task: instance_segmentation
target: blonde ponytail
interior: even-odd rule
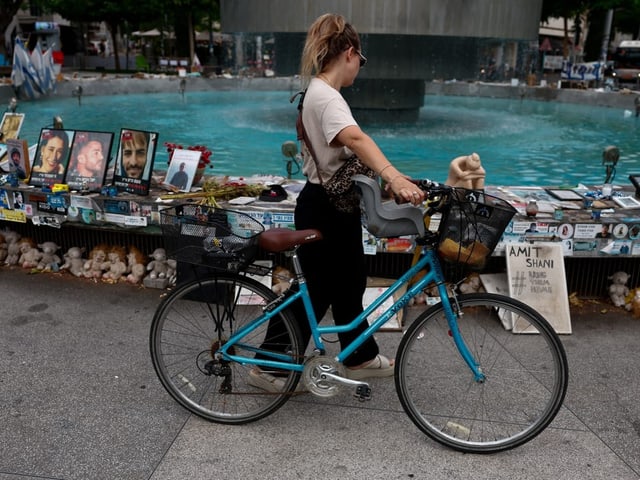
[[[345,50],[352,47],[360,51],[360,39],[354,28],[347,22],[343,16],[334,14],[324,14],[316,19],[308,31],[301,59],[301,75],[306,86],[312,77],[322,72],[326,66]]]

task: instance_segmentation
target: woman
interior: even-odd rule
[[[355,154],[363,164],[370,168],[386,181],[389,189],[403,201],[418,205],[424,200],[424,193],[394,167],[371,138],[360,129],[339,89],[352,85],[360,69],[366,63],[357,31],[340,15],[326,14],[316,19],[309,29],[303,52],[301,69],[308,86],[303,102],[302,121],[306,135],[303,144],[303,172],[307,177],[307,182],[298,197],[295,212],[295,229],[316,228],[322,232],[323,240],[302,246],[298,252],[317,318],[321,320],[330,306],[336,325],[347,324],[363,311],[362,300],[366,285],[365,261],[362,242],[362,230],[359,210],[347,213],[338,210],[332,204],[323,186],[349,157]],[[380,354],[377,343],[371,338],[344,361],[348,377],[354,379],[393,376],[393,361]],[[282,387],[282,381],[254,368],[250,377],[252,385],[278,392]],[[356,330],[338,335],[343,348],[367,328],[366,321]],[[306,341],[310,334],[306,322],[300,322]],[[296,314],[296,318],[305,318],[300,314]],[[313,159],[311,152],[318,157]]]
[[[43,140],[40,146],[40,163],[32,169],[34,172],[60,175],[64,174],[65,166],[62,162],[66,160],[69,149],[69,141],[65,131],[57,130],[51,130],[43,133]]]

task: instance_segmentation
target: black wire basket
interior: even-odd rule
[[[438,250],[441,259],[473,269],[482,269],[498,243],[516,211],[508,202],[480,191],[457,188],[452,192],[451,201],[447,209],[443,211],[439,227],[440,236]]]
[[[219,269],[237,271],[254,261],[258,248],[258,235],[264,231],[264,225],[246,213],[214,207],[194,204],[184,204],[160,210],[160,223],[168,256],[179,262]]]

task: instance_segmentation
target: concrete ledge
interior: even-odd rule
[[[561,89],[545,87],[475,82],[450,82],[434,81],[425,83],[425,95],[469,96],[508,99],[523,99],[539,101],[554,101],[562,103],[572,103],[585,104],[594,106],[635,110],[634,100],[638,92],[623,90],[616,92],[602,92],[591,89],[587,90],[577,89]],[[180,78],[176,76],[153,76],[141,78],[128,76],[108,75],[104,76],[83,74],[74,79],[70,74],[57,84],[53,97],[71,97],[75,88],[81,84],[84,96],[101,95],[116,95],[176,92],[180,90]],[[281,91],[294,92],[301,88],[300,77],[239,77],[227,78],[185,77],[187,91],[228,90]],[[0,104],[6,104],[14,94],[11,84],[0,85]]]
[[[524,85],[514,86],[507,84],[497,84],[477,82],[425,82],[425,95],[434,95],[463,96],[483,97],[507,99],[523,99],[539,101],[554,101],[562,103],[576,103],[602,107],[619,108],[634,110],[634,100],[638,92],[623,90],[616,92],[607,92],[594,90],[570,89],[560,89],[549,87],[532,87]]]

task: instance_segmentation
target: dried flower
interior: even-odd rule
[[[197,151],[201,151],[201,156],[198,164],[198,168],[204,168],[211,163],[211,158],[213,154],[206,146],[202,145],[194,145],[187,147],[187,150]],[[169,158],[168,163],[170,164],[174,150],[184,148],[182,145],[169,142],[164,142],[165,147],[166,147],[169,154]]]

